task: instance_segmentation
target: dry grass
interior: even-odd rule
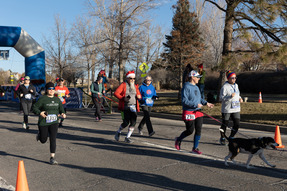
[[[276,125],[287,126],[287,102],[273,102],[275,103],[270,102],[266,103],[248,102],[241,104],[241,121],[256,123],[269,124]],[[152,111],[159,112],[177,114],[182,114],[182,107],[180,101],[175,97],[160,97],[160,99],[156,101]],[[221,117],[221,104],[217,103],[214,108],[211,109],[203,106],[203,111],[209,115],[218,119],[222,118]]]

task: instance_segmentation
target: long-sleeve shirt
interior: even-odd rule
[[[48,97],[47,95],[43,95],[45,96],[40,97],[38,101],[34,104],[32,108],[34,113],[37,115],[39,115],[38,124],[40,126],[47,126],[53,124],[58,123],[58,114],[60,114],[65,113],[61,100],[57,97]],[[48,117],[44,118],[39,114],[43,111],[45,111],[47,112],[47,116]]]
[[[231,84],[227,81],[228,82],[225,82],[221,89],[220,94],[220,100],[222,101],[222,105],[221,112],[224,113],[233,113],[240,112],[240,92],[237,84]],[[234,97],[232,97],[233,92],[234,93],[236,93]]]
[[[189,82],[187,82],[184,84],[184,88],[183,86],[181,94],[182,98],[182,106],[183,110],[192,111],[194,111],[199,110],[198,105],[199,104],[206,105],[207,103],[207,101],[201,98],[201,94],[199,89],[198,86],[194,85]]]

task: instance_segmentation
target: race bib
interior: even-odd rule
[[[57,121],[57,115],[55,114],[50,114],[52,115],[48,115],[46,118],[46,123],[51,123],[55,121]]]
[[[153,102],[154,102],[152,98],[148,98],[145,100],[146,104],[153,104]]]
[[[135,105],[130,105],[132,106],[129,106],[131,112],[136,112],[136,108]]]
[[[231,104],[231,108],[240,108],[240,102],[238,101],[232,101]]]
[[[64,98],[63,97],[59,97],[59,98],[61,101],[62,103],[64,100]]]
[[[31,94],[26,94],[25,97],[25,99],[31,99]]]
[[[195,115],[193,114],[188,114],[186,115],[185,116],[185,120],[188,121],[195,120]]]

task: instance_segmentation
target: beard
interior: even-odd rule
[[[129,83],[130,89],[133,93],[134,92],[136,91],[135,84],[134,82],[131,82]]]

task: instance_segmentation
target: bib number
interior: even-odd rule
[[[232,101],[231,104],[231,108],[240,108],[240,102],[238,101]]]
[[[31,94],[26,94],[25,97],[25,99],[31,99]]]
[[[153,99],[151,98],[147,98],[146,100],[146,104],[153,104]]]
[[[195,120],[195,115],[193,114],[186,114],[185,120],[189,121],[194,120]]]
[[[129,106],[131,112],[136,112],[136,108],[135,105],[130,105],[132,106]]]
[[[57,121],[57,115],[55,114],[50,114],[52,115],[48,115],[46,118],[46,123],[51,123],[55,121]]]

